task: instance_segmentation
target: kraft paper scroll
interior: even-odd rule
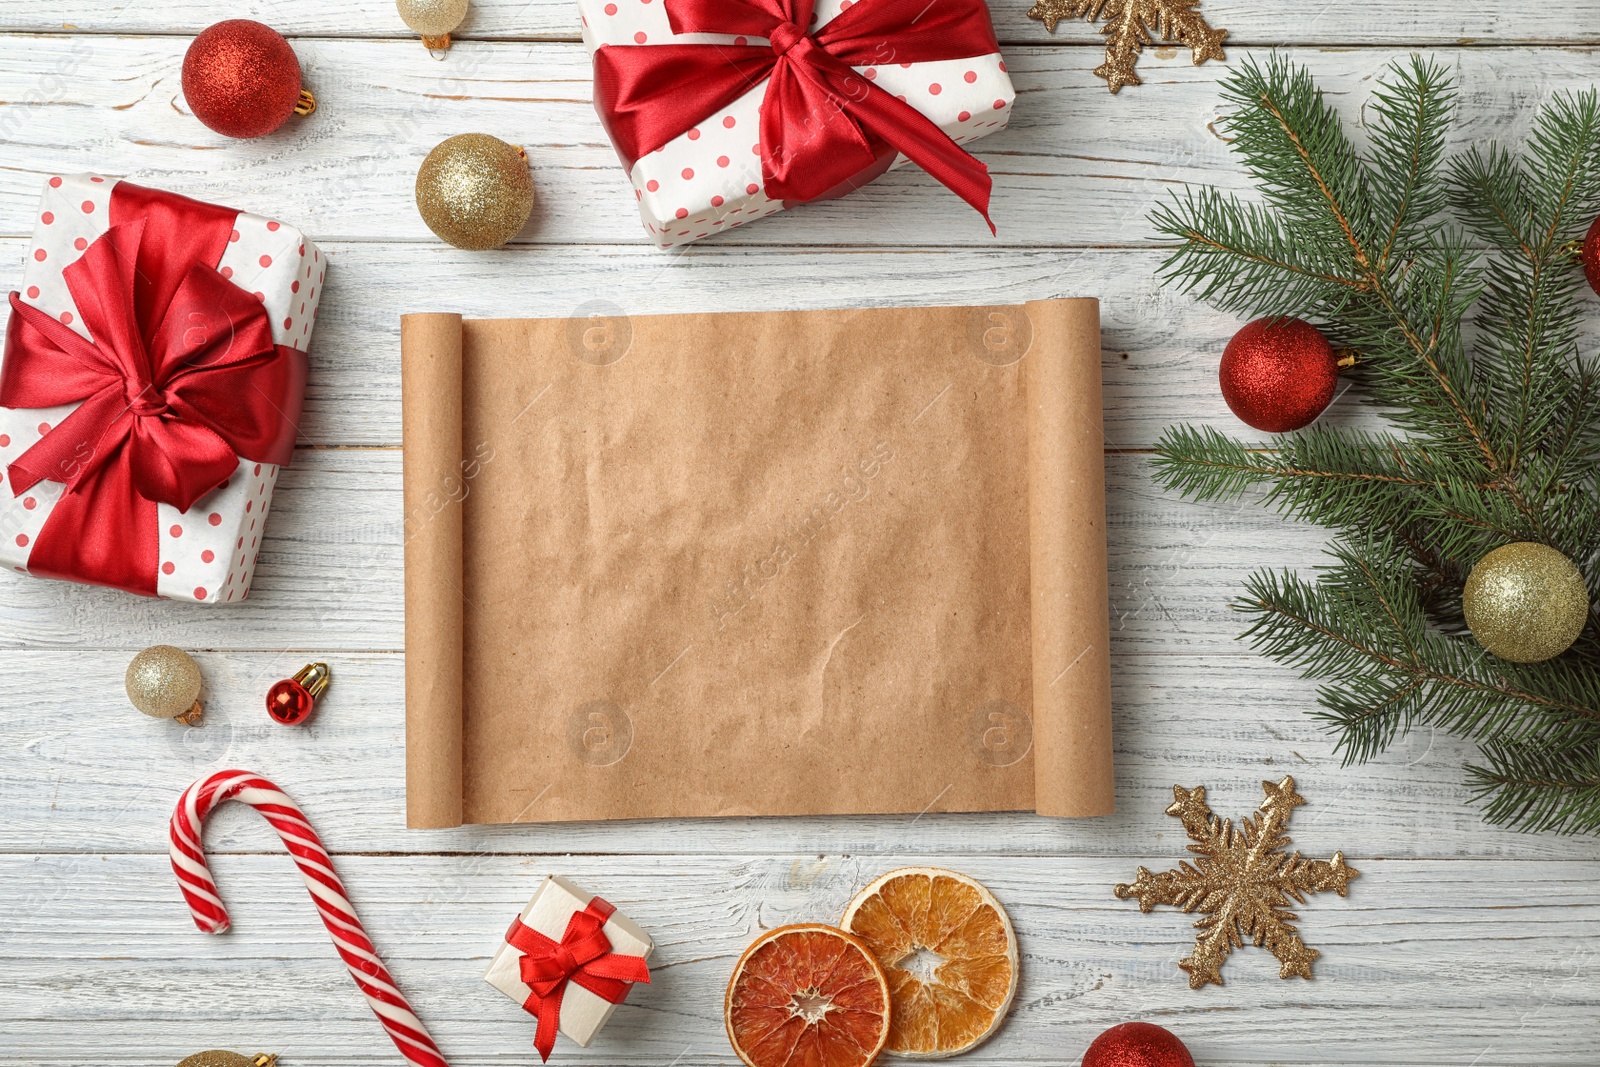
[[[450,314],[406,315],[402,329],[405,424],[408,823],[415,827],[624,818],[1032,809],[1049,816],[1093,816],[1113,811],[1104,489],[1098,302],[1078,298],[1014,306],[470,321]]]

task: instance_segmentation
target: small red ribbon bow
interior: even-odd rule
[[[159,557],[158,501],[185,511],[232,476],[242,458],[284,466],[292,457],[308,367],[304,352],[275,344],[263,303],[215,270],[229,241],[236,212],[122,182],[112,191],[110,228],[64,271],[65,281],[92,341],[12,293],[0,392],[0,406],[27,409],[79,405],[8,467],[11,490],[18,495],[42,481],[62,482],[66,489],[39,534],[28,562],[31,573],[156,595]]]
[[[979,57],[999,51],[988,12],[982,0],[860,0],[813,32],[813,0],[664,0],[674,34],[717,33],[766,38],[769,44],[680,44],[599,47],[594,54],[595,105],[626,167],[702,122],[768,78],[760,109],[760,151],[765,192],[770,198],[801,202],[839,195],[878,176],[901,152],[980,212],[994,231],[988,215],[991,181],[985,165],[964,150],[926,116],[851,68]]]
[[[615,954],[602,927],[616,908],[595,896],[584,910],[573,913],[559,943],[514,918],[506,937],[507,943],[525,954],[520,958],[520,978],[533,991],[522,1006],[538,1020],[534,1043],[542,1059],[547,1061],[553,1049],[564,991],[569,980],[613,1004],[622,1004],[634,982],[651,982],[644,958]]]

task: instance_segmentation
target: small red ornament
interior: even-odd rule
[[[1160,1026],[1144,1022],[1128,1022],[1110,1028],[1095,1039],[1083,1056],[1080,1067],[1195,1067],[1195,1062],[1185,1046],[1172,1032]]]
[[[1224,399],[1236,416],[1255,429],[1276,433],[1302,428],[1317,418],[1333,399],[1342,362],[1321,332],[1303,320],[1291,318],[1265,318],[1253,321],[1239,330],[1225,348],[1218,374]]]
[[[1580,256],[1588,283],[1596,293],[1600,295],[1600,218],[1596,218],[1587,232],[1581,247]]]
[[[182,68],[182,90],[194,115],[210,129],[234,138],[255,138],[275,131],[293,114],[309,114],[316,108],[314,96],[303,90],[300,64],[288,42],[272,28],[251,20],[237,19],[220,22],[203,31],[189,46]]]
[[[266,705],[268,713],[276,722],[286,725],[299,725],[307,719],[312,711],[316,700],[326,689],[331,680],[331,672],[326,663],[316,663],[305,666],[291,678],[282,680],[274,684],[267,694]]]

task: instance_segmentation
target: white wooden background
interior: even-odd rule
[[[1056,39],[1023,16],[1030,0],[996,0],[995,18],[1019,92],[1013,127],[977,145],[995,175],[996,241],[968,209],[912,168],[887,176],[861,195],[776,217],[670,256],[644,246],[628,189],[589,105],[587,66],[570,0],[479,0],[447,61],[435,62],[405,31],[388,0],[0,1],[0,266],[15,285],[41,181],[50,174],[93,169],[296,221],[331,257],[301,452],[282,480],[252,599],[219,611],[35,581],[0,580],[0,1063],[166,1065],[202,1047],[281,1051],[285,1067],[400,1063],[338,964],[290,863],[264,823],[235,804],[214,819],[209,848],[236,928],[213,939],[193,929],[164,858],[166,817],[185,783],[223,765],[263,771],[298,796],[325,837],[377,943],[455,1065],[532,1065],[532,1021],[478,978],[503,929],[547,870],[601,890],[655,934],[655,985],[639,988],[593,1049],[558,1045],[561,1062],[655,1066],[733,1063],[719,1016],[730,963],[758,930],[788,921],[833,919],[856,887],[892,865],[929,861],[984,879],[1011,908],[1023,948],[1023,981],[1008,1025],[967,1064],[1074,1064],[1096,1033],[1122,1019],[1149,1018],[1179,1031],[1201,1064],[1600,1064],[1600,843],[1486,829],[1460,786],[1464,746],[1422,730],[1367,766],[1343,769],[1312,718],[1313,687],[1240,646],[1226,601],[1254,566],[1315,564],[1323,538],[1252,508],[1188,506],[1152,486],[1147,452],[1162,427],[1181,418],[1237,430],[1214,385],[1218,351],[1237,324],[1157,287],[1147,209],[1183,181],[1242,185],[1214,126],[1221,64],[1192,68],[1184,51],[1153,49],[1140,66],[1147,84],[1110,97],[1090,72],[1102,57],[1096,29],[1064,22]],[[1103,299],[1119,814],[1081,823],[1019,815],[692,821],[409,832],[403,828],[402,552],[398,316],[409,309],[559,316],[600,295],[631,312],[1017,301],[1057,294]],[[1281,46],[1312,67],[1352,118],[1387,60],[1420,47],[1458,71],[1462,86],[1457,142],[1523,134],[1537,100],[1600,74],[1600,0],[1521,5],[1492,0],[1391,0],[1386,4],[1205,0],[1212,23],[1230,28],[1229,62]],[[1111,885],[1182,855],[1182,831],[1162,812],[1174,783],[1206,784],[1218,812],[1242,816],[1259,800],[1259,779],[1294,773],[1310,803],[1295,818],[1296,843],[1314,856],[1340,849],[1363,873],[1346,900],[1319,897],[1302,910],[1306,940],[1323,951],[1314,982],[1282,981],[1264,950],[1236,954],[1223,987],[1191,992],[1175,965],[1189,944],[1187,919],[1113,899]],[[263,141],[232,143],[195,123],[180,96],[180,60],[194,32],[237,15],[265,20],[290,36],[322,109]],[[417,218],[409,190],[422,155],[448,134],[485,130],[527,147],[542,200],[531,225],[510,251],[471,255],[438,245]],[[120,677],[132,652],[158,640],[196,649],[209,684],[207,726],[190,731],[144,718],[123,702]],[[336,681],[308,729],[271,725],[259,706],[265,686],[316,656],[332,662]]]

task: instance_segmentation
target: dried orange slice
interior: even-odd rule
[[[866,942],[888,975],[892,1007],[888,1051],[918,1058],[940,1058],[962,1053],[985,1041],[1000,1025],[1015,993],[1020,960],[1014,931],[1003,907],[984,886],[967,876],[938,868],[905,868],[886,873],[863,889],[848,907],[840,925]]]
[[[750,945],[734,967],[725,998],[725,1025],[734,1051],[748,1067],[868,1067],[883,1049],[889,1033],[890,996],[885,973],[863,941],[833,927],[819,924],[797,924],[770,930]]]

